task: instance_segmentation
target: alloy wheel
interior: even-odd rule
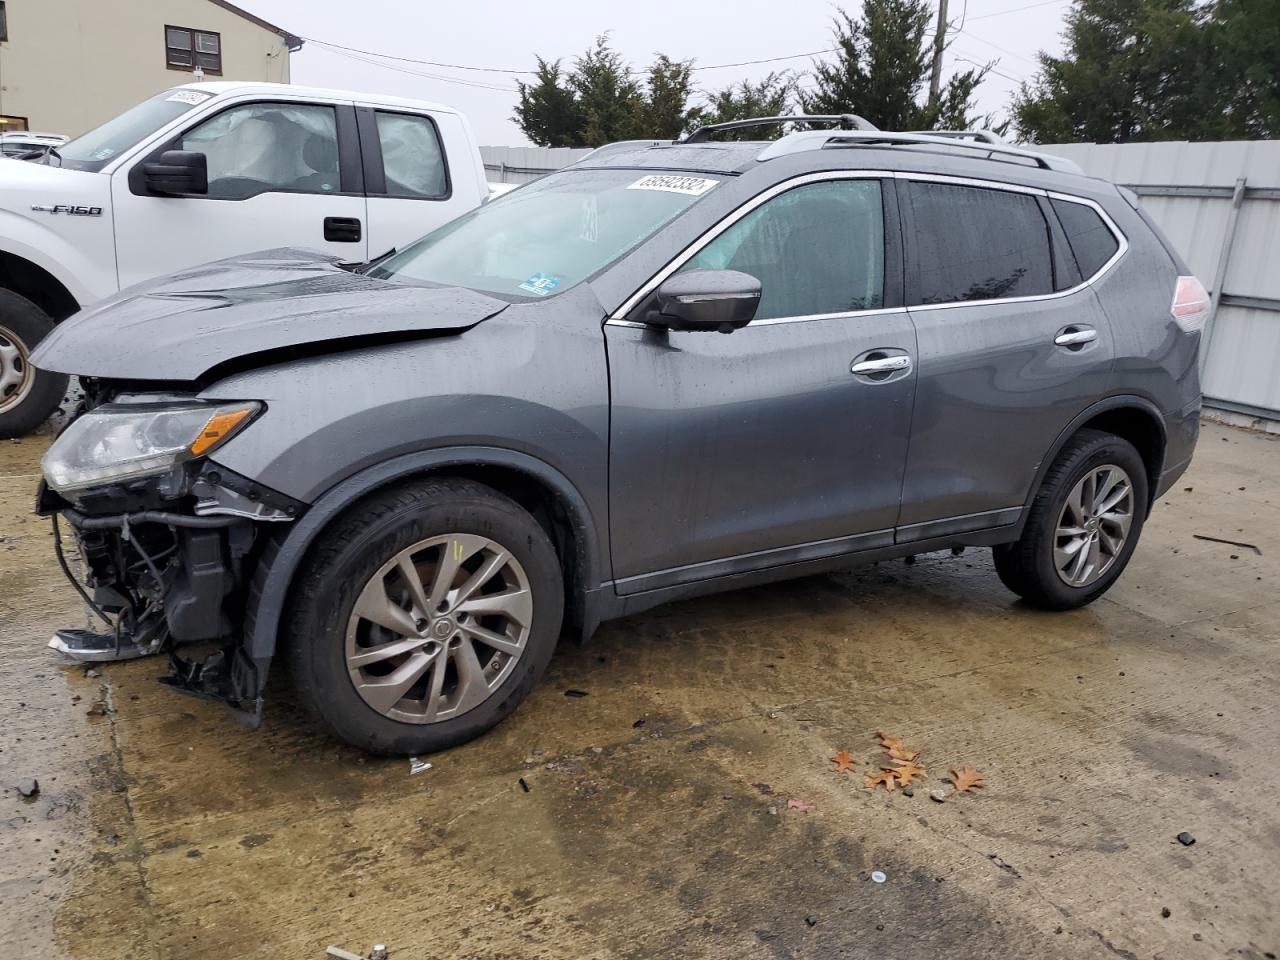
[[[359,593],[346,630],[346,665],[353,685],[364,702],[381,715],[402,722],[424,724],[451,719],[469,711],[493,695],[525,652],[532,624],[533,596],[527,575],[518,560],[503,545],[480,536],[456,533],[425,539],[397,553],[377,570]]]
[[[30,392],[35,378],[35,371],[29,362],[27,350],[22,340],[5,327],[0,325],[0,413],[19,405]]]
[[[1131,479],[1125,470],[1113,464],[1105,464],[1092,469],[1074,485],[1059,516],[1054,539],[1054,565],[1060,578],[1069,586],[1080,588],[1094,583],[1109,570],[1123,551],[1133,519],[1134,497]]]

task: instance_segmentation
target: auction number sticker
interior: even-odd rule
[[[532,277],[519,285],[519,289],[523,290],[538,296],[546,296],[555,290],[562,283],[558,276],[535,273]]]
[[[693,196],[700,196],[720,182],[715,179],[689,176],[669,175],[650,175],[641,178],[629,185],[627,189],[655,190]]]
[[[210,94],[189,90],[177,90],[165,99],[166,101],[186,103],[192,105],[198,105],[213,96]]]

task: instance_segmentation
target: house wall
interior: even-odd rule
[[[0,43],[0,114],[27,117],[30,130],[77,136],[163,89],[193,80],[191,72],[166,66],[164,27],[170,25],[221,33],[223,75],[209,79],[289,82],[289,52],[281,36],[208,0],[5,0],[9,40]]]

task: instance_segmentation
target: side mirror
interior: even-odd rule
[[[158,162],[144,163],[144,178],[147,189],[154,193],[183,195],[190,194],[208,194],[207,158],[203,153],[173,150],[162,153]]]
[[[656,293],[656,304],[644,322],[677,330],[712,330],[729,333],[746,325],[754,318],[761,296],[761,283],[757,278],[742,272],[730,270],[696,270],[673,275],[661,284]]]

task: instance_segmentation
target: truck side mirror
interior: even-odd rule
[[[171,195],[208,194],[207,158],[203,153],[173,150],[162,153],[158,161],[145,163],[143,168],[145,185],[150,192]]]

